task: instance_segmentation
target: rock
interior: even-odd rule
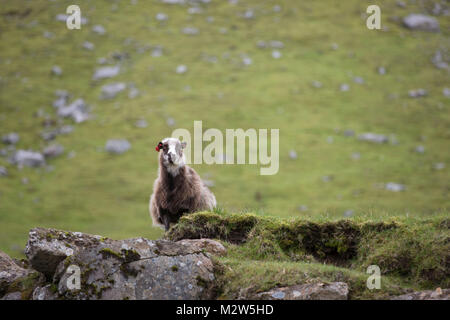
[[[64,147],[59,144],[55,144],[48,146],[43,150],[43,154],[46,159],[48,158],[52,158],[56,157],[60,155],[64,152]]]
[[[347,130],[344,130],[343,134],[345,135],[343,136],[349,137],[353,137],[355,135],[355,131],[350,129],[345,129]]]
[[[351,154],[351,158],[354,160],[359,160],[361,158],[361,154],[358,152],[354,152]]]
[[[2,166],[0,166],[0,176],[7,176],[8,174],[8,172],[6,168]]]
[[[101,25],[94,25],[92,29],[92,31],[100,35],[104,35],[106,32],[105,28]]]
[[[441,170],[445,168],[445,163],[441,162],[437,163],[434,163],[433,165],[433,169],[437,170]]]
[[[74,101],[69,105],[58,108],[58,116],[63,117],[69,117],[73,119],[76,123],[80,123],[85,121],[90,118],[87,109],[87,105],[83,99],[79,98]]]
[[[126,88],[126,84],[122,82],[117,82],[115,83],[107,84],[101,87],[101,98],[104,99],[110,99],[114,98],[117,94],[125,90]]]
[[[378,74],[383,75],[387,74],[386,73],[386,71],[385,67],[381,66],[377,68],[377,70]]]
[[[31,167],[40,167],[45,165],[45,160],[44,156],[40,153],[27,150],[20,150],[16,151],[11,159],[12,163],[17,165],[20,167],[26,166]]]
[[[276,50],[275,50],[273,51],[272,52],[272,56],[274,59],[278,59],[281,58],[282,55],[280,51]]]
[[[444,289],[438,288],[435,290],[430,290],[420,291],[409,293],[402,295],[391,297],[390,301],[391,300],[450,300],[450,289]]]
[[[297,208],[299,212],[300,211],[303,212],[308,211],[308,207],[305,205],[301,205]]]
[[[195,248],[199,251],[203,250],[213,255],[223,256],[227,254],[227,251],[225,247],[219,242],[214,240],[208,239],[185,239],[175,242],[179,244],[191,246]]]
[[[316,80],[312,81],[311,85],[315,88],[321,88],[323,86],[321,82]]]
[[[148,126],[148,125],[147,121],[143,119],[140,119],[135,122],[135,126],[138,128],[147,128]]]
[[[187,67],[184,65],[178,65],[176,69],[176,73],[179,74],[183,74],[187,72]]]
[[[447,88],[447,87],[443,89],[443,95],[448,98],[450,98],[450,88]]]
[[[404,185],[392,182],[390,182],[385,184],[385,189],[389,191],[397,192],[404,191],[406,189]]]
[[[421,14],[410,14],[403,19],[403,25],[412,30],[428,31],[433,32],[438,32],[439,30],[439,24],[436,18],[429,16]]]
[[[46,284],[48,285],[36,287],[32,295],[32,300],[57,300],[57,296],[56,289],[53,285],[50,284]]]
[[[56,65],[52,67],[51,72],[54,75],[58,76],[62,75],[62,70],[58,65],[57,67]]]
[[[90,51],[94,50],[95,46],[93,43],[86,41],[85,41],[82,46],[85,49]]]
[[[31,269],[26,269],[16,263],[6,254],[0,251],[0,300],[22,300],[31,298],[31,295],[35,287],[41,285],[44,281],[43,275],[36,271]]]
[[[54,295],[50,286],[42,286],[33,293],[33,298],[70,299],[84,300],[89,299],[115,300],[186,299],[209,299],[213,297],[215,285],[214,266],[209,254],[204,252],[208,250],[219,253],[223,252],[222,248],[214,241],[205,239],[199,241],[185,240],[177,242],[162,240],[153,241],[142,238],[129,239],[117,241],[102,237],[75,232],[67,232],[51,229],[43,229],[39,228],[31,230],[26,252],[33,267],[46,273],[56,286]],[[70,265],[80,268],[80,290],[68,288],[69,277],[73,274],[67,270]]]
[[[416,146],[414,150],[415,152],[423,154],[425,151],[425,147],[422,145],[418,145],[420,146]]]
[[[105,67],[97,68],[93,76],[93,80],[98,80],[115,77],[116,76],[119,74],[120,70],[120,66],[109,66]]]
[[[133,86],[131,87],[130,88],[128,94],[128,98],[131,99],[133,99],[139,96],[140,94],[140,90]]]
[[[450,68],[449,63],[450,59],[446,51],[443,54],[441,50],[437,50],[431,60],[435,67],[439,69],[449,70]]]
[[[390,139],[386,136],[381,134],[369,133],[365,133],[358,135],[358,140],[364,141],[381,144],[383,143],[387,143],[389,140]]]
[[[409,97],[413,98],[417,98],[426,96],[427,95],[427,91],[424,89],[417,89],[413,90],[410,90],[408,93]]]
[[[156,20],[160,21],[164,21],[168,20],[168,18],[167,14],[161,13],[157,13],[156,18],[155,16]]]
[[[127,140],[123,139],[112,139],[107,141],[105,148],[106,151],[110,153],[117,154],[121,154],[127,151],[131,148],[131,145]]]
[[[290,150],[289,153],[289,158],[293,160],[297,159],[298,157],[297,152],[294,150]]]
[[[344,83],[345,84],[341,84],[340,89],[341,92],[345,92],[350,90],[350,86],[348,84]]]
[[[257,297],[265,300],[347,300],[348,298],[349,289],[347,284],[343,282],[333,282],[331,283],[318,283],[297,285],[273,289],[269,291],[257,294]]]
[[[2,142],[5,144],[14,145],[20,140],[20,136],[16,133],[9,133],[2,136]]]
[[[173,127],[175,124],[175,119],[171,118],[173,117],[168,117],[170,118],[167,118],[166,123],[169,127]]]
[[[199,34],[199,30],[197,28],[193,27],[186,27],[182,29],[182,33],[186,35],[195,35]]]
[[[361,77],[357,76],[353,78],[353,81],[358,84],[364,84],[364,79]]]

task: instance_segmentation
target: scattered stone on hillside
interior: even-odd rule
[[[147,121],[143,119],[140,119],[135,122],[135,126],[138,128],[147,128],[148,126],[148,125]]]
[[[389,191],[397,192],[404,191],[406,189],[405,185],[392,182],[390,182],[385,184],[385,189]]]
[[[45,165],[45,159],[43,155],[41,153],[28,150],[19,150],[14,153],[14,154],[11,159],[10,159],[12,163],[20,167],[26,166],[29,167],[40,167]]]
[[[425,151],[425,147],[423,145],[419,145],[415,147],[414,150],[415,152],[423,154]]]
[[[402,8],[406,8],[406,3],[404,1],[398,0],[396,2],[396,4],[397,6]]]
[[[297,159],[298,157],[297,152],[294,150],[290,150],[289,153],[289,158],[293,160]]]
[[[441,170],[445,168],[445,163],[441,162],[437,162],[439,163],[434,163],[433,165],[433,169],[437,170]]]
[[[51,72],[53,75],[60,76],[62,75],[62,71],[61,67],[60,67],[56,65],[52,67]]]
[[[344,83],[340,85],[340,91],[342,92],[346,92],[350,90],[350,86],[348,84]]]
[[[88,107],[86,103],[83,99],[79,98],[74,101],[69,105],[58,108],[58,116],[65,118],[65,117],[69,117],[73,119],[76,123],[80,123],[85,121],[90,118],[89,117],[88,111]]]
[[[63,125],[65,126],[61,126],[58,130],[57,128],[58,134],[59,134],[63,135],[72,133],[74,129],[74,127],[70,125]]]
[[[253,62],[251,58],[247,55],[242,55],[242,62],[244,66],[248,66],[252,64]]]
[[[58,108],[64,107],[67,103],[68,102],[69,94],[67,91],[63,90],[58,90],[54,93],[57,97],[57,98],[53,103],[53,107]]]
[[[43,154],[46,159],[48,158],[52,158],[56,157],[60,155],[64,152],[64,148],[62,145],[58,144],[53,144],[48,146],[43,150]]]
[[[281,58],[282,55],[280,51],[276,50],[275,50],[273,51],[272,52],[272,56],[274,59],[278,59]]]
[[[90,51],[94,50],[95,46],[94,44],[88,41],[85,41],[82,46],[85,49]]]
[[[138,90],[134,85],[131,85],[128,92],[128,97],[129,99],[133,99],[139,96],[140,94],[139,88]]]
[[[110,153],[117,154],[121,154],[127,151],[131,148],[131,144],[125,139],[111,139],[107,141],[105,148],[106,151]]]
[[[329,182],[333,180],[333,176],[329,175],[324,175],[326,176],[322,176],[321,179],[322,181],[326,183],[327,182]]]
[[[213,297],[215,286],[214,266],[209,254],[225,254],[223,246],[215,241],[206,239],[194,240],[185,240],[177,242],[162,240],[153,241],[142,238],[127,239],[118,241],[77,232],[67,232],[51,229],[36,228],[31,230],[25,252],[33,268],[43,273],[57,285],[53,296],[45,284],[35,291],[33,297],[42,299],[49,298],[85,300],[89,299],[124,300],[175,299],[179,300],[190,299],[209,299]],[[79,267],[82,275],[81,290],[72,290],[67,286],[68,280],[72,273],[67,268],[72,265]]]
[[[428,31],[433,32],[437,32],[440,30],[438,21],[436,18],[422,14],[411,14],[403,18],[403,25],[412,30]]]
[[[360,84],[364,84],[364,80],[363,78],[359,76],[355,76],[353,79],[354,83]]]
[[[447,87],[443,89],[443,95],[448,98],[450,98],[450,88],[447,88]]]
[[[13,133],[9,133],[2,136],[2,142],[5,144],[14,145],[20,140],[20,136],[16,133],[12,132]]]
[[[155,18],[157,19],[155,20],[162,21],[167,21],[168,19],[168,15],[163,13],[157,13]]]
[[[8,174],[8,172],[6,168],[2,166],[0,166],[0,176],[7,176]]]
[[[354,210],[346,210],[343,215],[345,216],[343,217],[352,217],[354,214]]]
[[[311,85],[315,88],[322,88],[323,84],[319,81],[315,80],[313,81],[312,81]]]
[[[44,31],[43,36],[48,39],[50,39],[54,37],[54,33],[48,31]]]
[[[173,127],[175,124],[175,119],[171,117],[167,118],[166,122],[169,127]]]
[[[115,77],[116,76],[119,74],[120,70],[120,66],[107,66],[105,67],[97,68],[93,76],[93,80],[98,80]]]
[[[35,287],[44,284],[44,279],[43,275],[36,271],[30,269],[26,269],[19,265],[7,255],[0,251],[0,300],[16,300],[29,299]]]
[[[275,5],[275,7],[274,5],[272,9],[273,11],[274,12],[280,12],[281,10],[281,6],[279,5]]]
[[[343,135],[347,137],[353,137],[355,135],[355,131],[350,129],[346,129],[345,131],[344,129]]]
[[[199,33],[199,32],[198,28],[192,27],[186,27],[182,29],[182,33],[186,35],[198,35]]]
[[[418,98],[423,97],[427,95],[427,91],[424,89],[420,88],[418,89],[410,90],[408,93],[409,97],[414,98]]]
[[[444,289],[438,288],[435,290],[431,290],[419,291],[405,294],[397,296],[391,297],[391,300],[450,300],[450,289]]]
[[[154,47],[151,53],[151,56],[154,57],[161,57],[163,54],[163,47],[161,46],[157,46],[155,47]]]
[[[259,293],[256,297],[266,300],[347,300],[348,298],[349,289],[347,284],[343,282],[322,283],[318,283],[304,284],[272,289],[270,291]]]
[[[187,66],[183,65],[178,65],[176,68],[176,73],[179,74],[183,74],[187,72]]]
[[[12,154],[16,150],[14,145],[10,145],[4,148],[0,149],[0,156],[5,157],[6,157]]]
[[[299,205],[297,209],[302,212],[308,211],[308,207],[305,205]]]
[[[254,10],[252,9],[247,9],[242,15],[243,18],[248,19],[253,19],[255,16]]]
[[[361,158],[361,154],[358,152],[353,152],[351,155],[351,159],[355,160],[359,160]]]
[[[49,131],[45,131],[40,134],[41,138],[46,141],[50,141],[55,139],[57,135],[57,131],[56,130],[53,130]]]
[[[389,139],[386,135],[371,133],[364,133],[359,135],[358,136],[358,140],[364,141],[381,144],[383,143],[387,143],[389,140]]]
[[[450,61],[450,57],[446,51],[444,51],[444,54],[441,50],[437,50],[433,56],[431,60],[435,67],[439,69],[450,70],[450,66],[449,65]]]
[[[328,136],[327,139],[327,143],[331,144],[334,143],[334,139],[333,136]]]
[[[119,93],[125,90],[126,88],[126,84],[122,82],[116,82],[114,83],[106,84],[102,86],[101,91],[101,98],[104,99],[111,99],[115,97]]]
[[[98,34],[100,35],[104,35],[106,32],[105,28],[101,25],[94,25],[92,29],[93,32]]]
[[[377,68],[377,70],[378,74],[383,75],[387,74],[386,73],[386,71],[385,67],[381,66]]]

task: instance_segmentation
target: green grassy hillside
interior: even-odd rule
[[[348,218],[369,217],[380,219],[394,216],[427,217],[449,213],[449,152],[450,124],[449,99],[442,91],[450,86],[448,70],[435,68],[431,60],[437,50],[448,51],[450,18],[437,15],[441,32],[435,33],[408,30],[401,25],[401,18],[411,13],[429,13],[432,0],[400,7],[393,1],[377,1],[382,11],[382,30],[367,30],[365,21],[366,1],[296,1],[242,0],[236,3],[216,0],[199,4],[202,13],[195,13],[192,5],[168,4],[158,1],[76,1],[88,22],[79,30],[67,30],[65,23],[55,20],[74,1],[0,1],[0,135],[15,131],[21,136],[16,149],[41,150],[51,143],[60,143],[65,149],[64,155],[47,161],[47,167],[19,169],[8,163],[8,156],[0,157],[0,166],[7,168],[8,176],[0,176],[0,250],[13,255],[21,254],[30,227],[40,226],[105,235],[116,239],[137,236],[155,238],[162,235],[162,230],[152,227],[148,212],[148,200],[157,171],[156,143],[177,128],[193,129],[193,120],[203,120],[203,128],[280,128],[280,170],[275,176],[260,176],[258,166],[236,165],[194,165],[204,179],[215,181],[213,190],[220,206],[231,212],[255,212],[259,215],[286,217]],[[91,119],[76,125],[69,119],[59,120],[53,107],[56,90],[68,90],[71,101],[82,97],[91,107]],[[100,99],[102,85],[115,82],[124,82],[137,88],[140,94],[131,100],[128,89],[109,100]],[[126,138],[133,146],[122,155],[110,155],[104,151],[106,140],[114,138]],[[115,78],[92,81],[95,69],[104,66],[120,65],[122,71]],[[74,125],[73,133],[57,136],[53,142],[45,142],[40,135],[64,124]],[[390,143],[376,144],[358,140],[357,135],[367,132],[383,134],[390,138]],[[282,41],[283,48],[259,48],[258,41]],[[393,192],[384,187],[389,181],[405,185],[405,191]],[[410,98],[408,92],[419,87],[428,91],[426,97]],[[102,25],[107,32],[101,35],[91,31],[94,25]],[[135,122],[141,119],[148,121],[147,128],[137,128]],[[180,65],[188,66],[187,72],[179,75],[175,69]],[[196,28],[198,34],[186,35],[183,28]],[[53,65],[63,69],[60,76],[51,73]],[[92,51],[82,47],[86,41],[95,45]],[[157,13],[167,14],[167,20],[157,20]],[[416,146],[425,146],[425,153],[415,152]],[[349,84],[349,91],[340,91],[341,84]],[[297,151],[297,160],[289,156],[290,150]],[[281,58],[273,58],[273,50],[281,53]],[[385,67],[386,75],[379,74],[378,67]],[[353,137],[344,134],[347,129],[354,131]],[[106,65],[98,64],[105,57]]]

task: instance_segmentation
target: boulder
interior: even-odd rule
[[[214,241],[183,241],[175,242],[164,240],[153,241],[142,238],[116,240],[75,232],[67,232],[51,229],[36,228],[30,231],[30,236],[26,249],[26,254],[33,268],[44,273],[53,282],[51,286],[41,286],[33,292],[33,299],[100,299],[104,300],[193,299],[213,298],[215,290],[214,265],[207,251],[218,252],[223,249]],[[79,270],[79,288],[72,281],[77,269]]]
[[[17,165],[20,167],[26,166],[31,167],[40,167],[45,165],[45,160],[44,156],[40,153],[27,150],[20,150],[16,151],[11,159],[12,163]]]
[[[435,32],[438,32],[440,28],[439,29],[439,24],[437,19],[433,17],[421,14],[410,14],[403,19],[403,23],[408,29],[415,30]]]
[[[31,297],[33,290],[38,286],[43,284],[44,278],[42,274],[34,270],[24,268],[15,263],[8,255],[0,251],[0,300],[19,300],[32,298]]]
[[[323,283],[318,283],[304,284],[272,289],[272,290],[257,294],[258,299],[271,300],[347,300],[348,298],[349,289],[347,284],[343,282]]]
[[[429,290],[413,292],[402,295],[392,297],[391,300],[450,300],[450,289],[444,289],[438,288],[435,290]]]

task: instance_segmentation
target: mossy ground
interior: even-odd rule
[[[189,215],[182,218],[178,224],[172,227],[167,235],[169,239],[198,238],[203,236],[206,228],[208,237],[222,240],[228,250],[226,257],[216,258],[220,267],[219,278],[222,285],[221,296],[228,298],[236,298],[242,295],[247,296],[273,288],[314,281],[343,281],[349,283],[351,299],[385,298],[403,293],[408,289],[432,289],[438,287],[446,288],[450,286],[450,237],[449,220],[443,215],[432,218],[392,218],[386,221],[361,217],[357,220],[283,219],[244,214],[210,213],[206,212]],[[369,265],[379,265],[382,276],[382,286],[380,290],[369,290],[365,284],[370,274],[366,273]],[[239,233],[239,242],[234,241]],[[248,227],[251,220],[253,227]]]
[[[77,126],[72,134],[57,137],[55,141],[65,147],[65,155],[47,162],[55,170],[16,168],[0,157],[0,166],[6,166],[10,175],[0,178],[0,249],[14,256],[20,256],[30,228],[38,226],[100,234],[117,239],[141,236],[152,239],[160,237],[163,231],[152,227],[148,212],[148,201],[158,164],[154,146],[175,128],[192,129],[194,120],[203,120],[203,128],[280,128],[280,170],[275,176],[260,176],[258,166],[194,165],[201,176],[215,181],[213,190],[220,205],[233,212],[252,211],[280,217],[342,217],[345,210],[353,210],[355,216],[387,217],[404,215],[430,217],[440,212],[447,213],[449,205],[449,123],[448,100],[441,92],[448,84],[448,72],[434,68],[430,60],[437,49],[448,48],[450,19],[438,16],[441,33],[413,32],[406,29],[395,18],[430,8],[431,1],[416,1],[401,9],[394,0],[377,0],[382,12],[382,31],[367,30],[364,16],[370,1],[350,0],[343,1],[243,0],[234,5],[228,1],[213,1],[203,6],[204,14],[189,14],[187,5],[167,5],[158,0],[137,1],[81,0],[76,2],[89,22],[79,30],[67,30],[65,23],[54,20],[74,1],[16,0],[0,2],[0,134],[15,132],[21,134],[17,148],[40,150],[48,144],[41,139],[43,118],[34,117],[39,108],[57,121],[52,103],[57,89],[67,89],[74,98],[83,97],[92,108],[93,119]],[[121,73],[116,78],[95,83],[91,80],[99,58],[110,58],[114,52],[124,53],[129,57],[121,62]],[[117,81],[132,82],[142,93],[132,100],[123,92],[113,100],[99,100],[101,85]],[[356,133],[371,132],[396,135],[399,145],[373,145],[342,134],[348,128]],[[132,143],[132,149],[119,157],[102,152],[107,139],[126,138]],[[284,42],[281,59],[273,59],[271,49],[258,49],[258,40]],[[376,186],[391,181],[405,184],[407,190],[395,193]],[[408,89],[425,88],[429,95],[419,99],[408,98]],[[153,57],[150,50],[142,51],[147,45],[163,45],[163,57]],[[102,36],[91,31],[94,24],[102,24],[108,32]],[[195,26],[200,32],[195,36],[183,35],[181,29]],[[63,68],[62,76],[52,76],[50,70],[55,64]],[[136,119],[145,119],[150,125],[144,129],[134,127]],[[254,19],[241,18],[246,9],[254,9]],[[244,68],[241,60],[244,54],[252,58],[252,64]],[[181,63],[189,70],[181,76],[174,71]],[[160,12],[168,15],[168,21],[160,22],[154,17]],[[95,44],[93,52],[82,48],[86,40]],[[434,162],[446,163],[447,169],[433,170]],[[412,151],[419,144],[426,146],[424,155]],[[350,84],[350,92],[339,92],[341,83]],[[298,151],[298,159],[293,160],[288,156],[291,149]],[[362,85],[353,82],[354,75],[365,79]],[[310,84],[319,80],[324,86],[318,90]],[[379,66],[386,67],[386,75],[376,73]],[[167,126],[168,117],[175,119],[175,127]],[[359,160],[352,160],[351,155],[357,151],[361,156]],[[328,183],[321,179],[326,175],[334,177]],[[308,211],[298,211],[299,205],[307,205]],[[66,158],[70,151],[75,151],[75,158]],[[42,34],[47,31],[54,35],[49,39]],[[272,10],[276,4],[282,9],[278,12]],[[217,63],[205,61],[216,56]]]

